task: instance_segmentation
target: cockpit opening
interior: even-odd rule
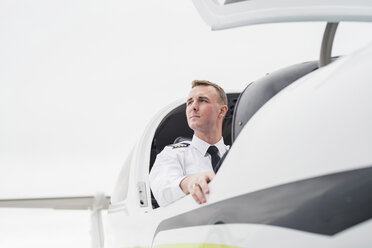
[[[156,158],[156,155],[162,151],[166,145],[173,144],[179,140],[186,139],[191,139],[193,135],[193,130],[190,129],[188,125],[185,112],[186,110],[186,104],[182,104],[170,112],[163,120],[160,124],[155,133],[151,146],[150,171]],[[228,111],[225,116],[222,131],[225,144],[231,146],[232,142],[231,130],[232,128],[232,122],[235,106],[238,99],[240,93],[227,93],[228,101]]]

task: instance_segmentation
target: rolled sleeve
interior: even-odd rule
[[[157,157],[155,162],[150,173],[150,186],[157,201],[160,206],[165,206],[185,196],[185,194],[180,187],[180,183],[183,179],[185,177],[183,167],[176,153],[167,146]]]

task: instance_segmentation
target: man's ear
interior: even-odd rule
[[[221,105],[220,112],[219,116],[223,118],[226,114],[228,109],[227,105]]]

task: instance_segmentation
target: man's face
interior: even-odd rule
[[[217,121],[224,118],[223,114],[221,117],[221,106],[225,106],[218,103],[219,97],[217,91],[213,86],[197,86],[192,88],[188,96],[186,104],[186,114],[189,127],[195,131],[203,132],[207,132],[207,130],[213,129],[217,127],[219,122]]]

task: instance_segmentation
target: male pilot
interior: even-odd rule
[[[227,97],[223,89],[216,84],[203,80],[196,80],[192,82],[192,88],[188,96],[186,104],[186,114],[189,127],[195,132],[191,141],[186,141],[174,145],[166,146],[162,152],[158,154],[150,173],[150,185],[159,206],[165,206],[183,197],[190,193],[198,205],[206,202],[206,194],[210,194],[208,184],[215,176],[214,168],[220,158],[227,152],[228,148],[224,143],[222,135],[222,125],[224,117],[228,109],[227,104]]]

